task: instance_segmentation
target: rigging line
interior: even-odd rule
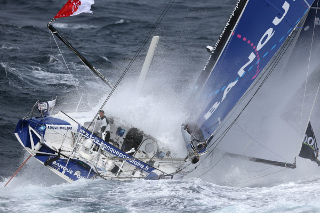
[[[201,132],[204,132],[215,126],[217,124],[221,123],[223,119],[227,117],[231,111],[239,106],[239,105],[251,91],[256,85],[257,84],[254,84],[251,89],[248,90],[239,100],[231,110],[230,109],[228,113],[226,113],[226,115],[221,118],[220,117],[220,121],[218,121],[206,129]],[[259,80],[261,79],[260,77]]]
[[[274,166],[271,166],[263,169],[255,170],[249,170],[244,168],[243,170],[249,173],[253,173],[260,172],[268,170],[272,168],[274,168]]]
[[[222,65],[222,63],[218,63],[218,60],[221,61],[219,60],[223,61],[226,55],[230,45],[232,37],[232,35],[231,35],[229,40],[225,45],[224,52],[221,53],[220,56],[215,63],[216,63],[216,67],[215,65],[211,70],[215,72],[211,74],[211,76],[215,76],[218,72],[220,68]],[[209,95],[208,95],[205,101],[204,100],[201,108],[202,108],[199,114],[200,115],[201,115],[207,106],[210,102]],[[201,90],[197,98],[199,99],[202,92],[204,88],[202,88],[202,91]],[[221,122],[218,121],[213,125],[210,127],[208,128],[210,128],[215,125]],[[193,106],[195,106],[197,102],[195,102],[194,101]],[[201,119],[199,118],[198,117],[197,122]],[[190,117],[187,119],[190,120]],[[215,69],[216,68],[218,69]]]
[[[275,57],[273,60],[274,63],[275,61],[275,64],[271,63],[264,69],[267,70],[268,70],[271,66],[273,70],[275,67],[279,62],[283,55],[286,51],[287,50],[285,47],[290,45],[294,39],[290,39],[285,43],[283,44],[283,48],[279,50],[279,55],[281,55],[281,57]],[[258,80],[251,86],[250,87],[247,92],[243,95],[233,108],[227,113],[226,114],[221,120],[222,120],[238,105],[242,102],[246,95],[251,92],[252,89],[256,86],[258,82],[262,79],[263,75],[259,75],[259,80]],[[301,29],[297,31],[295,31],[295,35],[293,35],[294,29],[292,32],[289,37],[295,37],[301,30],[302,29],[300,28],[297,29]],[[214,126],[220,122],[216,122],[216,123],[204,130],[202,131],[205,131],[213,127]],[[303,22],[299,22],[303,24],[300,25],[302,26],[307,17],[305,14]]]
[[[75,111],[76,113],[78,109],[83,96],[81,96],[76,109]]]
[[[222,120],[229,115],[229,114],[233,109],[238,107],[239,105],[251,91],[257,84],[256,82],[254,86],[253,84],[253,87],[244,95],[232,109],[222,118]],[[211,134],[213,135],[217,134],[218,131],[221,130],[222,126],[220,128],[220,125],[217,129],[216,131],[215,129],[215,133]],[[221,138],[223,134],[221,134],[215,141],[210,147],[209,145],[209,148],[217,142],[218,139],[219,141],[220,136]],[[206,129],[206,130],[212,127],[217,124],[217,123],[213,125]],[[262,78],[265,73],[259,78],[259,82],[261,78]],[[235,112],[231,113],[234,114],[234,113]],[[228,128],[225,130],[226,131]]]
[[[128,160],[130,160],[134,159],[144,163],[144,162],[134,157],[130,158],[124,158],[125,161],[129,163]],[[153,168],[154,168],[154,169],[159,171],[165,174],[167,174],[167,173],[155,167],[151,166],[148,166]],[[79,124],[79,123],[72,118],[68,115],[63,112],[62,113],[64,114],[69,118],[73,120],[75,122]],[[85,136],[80,136],[84,139],[86,139]],[[93,134],[92,132],[90,138],[91,138]],[[111,155],[115,155],[113,154],[111,153]],[[107,144],[111,145],[110,143]],[[96,137],[100,138],[97,136],[96,136]]]
[[[239,105],[253,89],[257,86],[258,82],[262,79],[267,72],[266,72],[269,68],[272,65],[270,64],[265,70],[263,73],[262,71],[260,76],[259,74],[259,76],[255,82],[250,87],[239,100],[231,110],[229,110],[229,112],[219,120],[221,121],[228,116],[231,111],[239,106]],[[202,131],[206,131],[214,126],[219,123],[220,123],[219,121],[215,123],[206,129]]]
[[[224,131],[209,147],[207,148],[211,148],[214,144],[216,146],[212,149],[215,149],[218,144],[220,143],[223,138],[231,128],[233,125],[233,123],[237,120],[234,120]],[[220,129],[216,129],[219,131],[222,127]],[[220,141],[217,143],[217,142],[219,139]],[[206,155],[205,159],[207,157]],[[228,114],[225,116],[226,117]],[[211,153],[213,150],[210,152]],[[217,132],[216,133],[217,135]]]
[[[308,119],[310,122],[311,113],[312,115],[313,108],[315,104],[319,90],[320,86],[320,84],[319,82],[316,94],[314,100],[310,114]]]
[[[185,166],[184,167],[177,170],[174,172],[168,174],[171,175],[177,174],[184,170],[191,165],[193,164],[191,162],[189,163]],[[187,174],[191,172],[197,168],[195,167],[192,171],[188,171],[186,172]]]
[[[272,63],[268,66],[266,70],[270,69],[265,78],[263,79],[258,88],[250,99],[238,115],[234,120],[226,129],[215,141],[215,142],[208,147],[210,148],[215,144],[216,144],[214,147],[204,159],[206,159],[209,155],[209,154],[213,152],[214,150],[222,140],[227,133],[231,128],[236,121],[240,116],[245,109],[247,107],[254,97],[258,92],[274,70],[276,66],[279,62],[285,53],[287,49],[293,41],[295,39],[289,39],[291,40],[287,40],[283,45],[284,45],[279,52],[278,56],[274,58]],[[293,38],[298,34],[299,30],[297,30],[295,36],[292,36]],[[262,76],[258,79],[260,80],[256,82],[256,84],[261,80]]]
[[[55,38],[54,37],[53,33],[51,31],[51,34],[56,44],[61,55],[67,69],[70,75],[73,76],[70,71],[66,62],[63,55],[57,42]],[[72,76],[72,80],[75,85],[77,91],[79,95],[80,96],[81,96],[80,94],[80,90],[79,92],[78,87],[76,83],[73,78]]]
[[[169,10],[171,6],[174,2],[174,0],[170,0],[166,7],[163,11],[162,13],[149,33],[145,39],[142,44],[139,48],[137,52],[131,60],[129,64],[123,73],[118,81],[115,85],[105,101],[102,105],[100,109],[102,109],[108,100],[115,90],[116,88],[120,83],[126,74],[127,72],[131,67],[133,63],[136,59],[149,39],[154,31],[155,31],[165,15],[166,15],[167,11]]]
[[[213,166],[204,173],[197,177],[199,177],[199,178],[206,174],[213,168],[224,158],[225,154],[213,165]]]
[[[220,142],[221,142],[225,135],[226,135],[233,125],[235,121],[233,121],[220,136],[216,139],[214,143],[209,146],[208,148],[211,148],[214,144],[215,146],[213,148],[208,154],[208,155],[205,156],[203,160],[205,160],[209,155],[209,154],[214,153],[213,152]]]
[[[93,79],[95,79],[98,84],[100,84],[99,77],[96,75],[95,75],[93,71],[89,68],[88,70],[89,70],[93,77]],[[102,67],[97,61],[93,60],[92,59],[89,55],[86,55],[87,58],[90,58],[90,61],[93,61],[97,63],[97,65],[98,63],[100,67]],[[85,67],[86,70],[88,67],[82,60],[80,60],[83,64]],[[75,69],[77,69],[76,66]],[[84,54],[83,52],[82,54]]]
[[[24,119],[29,117],[29,115],[33,114],[34,108],[35,110],[35,106],[39,103],[39,101],[38,99],[31,109],[23,118]],[[31,117],[32,117],[32,116],[31,115]]]
[[[308,121],[310,121],[311,115],[316,101],[320,86],[320,82],[318,85],[317,91],[315,95],[314,101],[309,115]],[[305,130],[305,132],[306,132],[308,125],[307,123]],[[302,140],[303,142],[303,137]],[[303,136],[304,138],[304,135]]]
[[[263,77],[267,72],[266,72],[269,68],[272,65],[270,65],[264,70],[266,71],[262,72],[261,73],[257,79],[249,88],[239,100],[231,110],[229,110],[229,112],[219,120],[221,121],[228,116],[228,115],[231,111],[239,106],[239,105],[246,97],[256,86],[258,83]],[[220,123],[219,121],[215,123],[206,129],[202,131],[206,131],[214,126],[219,123]]]
[[[48,30],[49,35],[48,33],[48,35],[50,40],[50,48],[52,56],[53,58],[53,50],[51,37],[49,28]],[[47,68],[48,72],[49,71],[49,67],[50,67],[48,63]],[[52,95],[54,92],[54,90],[52,90]],[[50,55],[49,57],[49,63],[50,61]]]
[[[226,115],[222,117],[221,121],[228,116],[231,111],[239,106],[241,102],[245,99],[248,94],[255,88],[258,83],[263,77],[267,72],[266,71],[262,73],[264,74],[261,74],[257,81],[250,86],[250,87],[245,93],[239,100],[232,109],[231,108],[227,114],[226,112]],[[206,129],[202,131],[202,132],[206,131],[214,126],[219,123],[220,123],[219,121],[215,123]],[[265,69],[268,70],[271,65],[270,65]]]
[[[299,134],[300,134],[302,119],[303,112],[305,100],[307,87],[309,71],[310,71],[310,64],[312,52],[313,43],[314,39],[315,30],[315,26],[317,14],[318,9],[316,9],[316,12],[314,20],[313,32],[311,42],[309,55],[308,64],[307,74],[305,84],[305,86],[303,100],[301,111],[299,127],[299,132],[298,130]],[[318,8],[318,3],[320,2],[317,2],[317,6]],[[304,134],[304,133],[305,132],[301,133]],[[309,118],[310,120],[310,117]],[[304,138],[304,135],[303,136]]]
[[[278,170],[280,171],[275,171],[275,172],[264,175],[250,177],[241,179],[237,179],[237,181],[241,181],[245,182],[250,180],[254,180],[265,177],[275,174],[282,172],[288,169],[286,168],[282,169]],[[228,183],[230,182],[228,181],[222,181],[224,182],[220,182],[219,184]]]
[[[270,67],[270,70],[269,72],[261,84],[263,84],[269,76],[271,73],[270,71],[276,67],[276,66],[282,57],[283,55],[286,51],[286,46],[289,46],[292,42],[294,40],[290,39],[291,40],[286,43],[285,43],[283,48],[280,52],[279,50],[279,57],[274,58],[273,61],[275,63],[270,63],[268,67],[266,67],[266,69],[267,71]],[[236,106],[240,104],[241,100],[242,102],[245,97],[244,96],[248,95],[248,94],[258,83],[263,77],[264,74],[259,78],[259,79],[245,94],[238,102],[223,118],[225,118]],[[212,127],[212,126],[208,128],[206,129],[208,129]],[[214,123],[213,127],[215,125]],[[267,72],[263,72],[265,73]],[[261,85],[260,86],[261,88]]]
[[[48,30],[50,42],[51,51],[53,52],[52,42],[50,32],[49,28]],[[52,52],[52,54],[53,54],[53,53]]]
[[[238,124],[237,123],[237,122],[234,123],[247,135],[253,140],[267,150],[279,157],[284,160],[285,160],[285,159],[276,153],[266,147],[262,144],[260,143],[251,136]]]
[[[209,58],[198,79],[196,84],[200,86],[200,82],[202,82],[202,86],[201,87],[197,93],[197,98],[195,99],[199,99],[200,95],[204,89],[205,85],[209,79],[210,75],[215,75],[219,68],[215,69],[215,68],[221,66],[217,63],[224,58],[232,38],[232,32],[234,32],[244,11],[247,4],[248,0],[244,0],[240,2],[240,0],[239,0],[233,12],[230,16],[228,21],[218,40],[215,45],[214,51],[210,54]],[[193,107],[195,104],[199,105],[194,101],[192,101],[193,105],[192,104]],[[203,106],[203,108],[206,107],[204,101]]]
[[[187,174],[192,172],[197,169],[197,171],[205,170],[211,166],[209,165],[210,166],[205,166],[202,168],[198,168],[198,167],[202,162],[203,160],[204,162],[204,158],[197,166],[194,167],[196,168],[191,169],[191,170],[186,172]],[[222,155],[221,158],[223,157]],[[208,172],[207,170],[206,172]]]
[[[240,116],[241,114],[249,103],[250,103],[252,99],[255,95],[257,93],[255,93],[244,108],[242,110],[240,113],[235,119],[224,131],[209,147],[207,148],[211,148],[214,144],[215,145],[213,149],[210,153],[214,150],[224,137],[231,128],[236,121]],[[270,76],[266,76],[267,79]],[[258,88],[256,92],[260,89]],[[261,86],[260,84],[259,88]],[[207,157],[206,155],[205,159]],[[218,141],[219,139],[219,143]]]
[[[112,89],[104,102],[100,108],[100,109],[104,109],[103,108],[110,98],[115,91],[117,87],[120,83],[126,74],[129,70],[136,59],[150,38],[152,34],[157,28],[160,23],[170,8],[174,2],[176,0],[170,0],[168,4],[167,4],[165,8],[162,12],[160,16],[150,31],[145,39],[141,45],[138,50],[130,61],[128,65],[125,69],[121,76]],[[97,118],[98,114],[99,113],[97,113],[90,124],[89,127],[91,126],[93,121]]]

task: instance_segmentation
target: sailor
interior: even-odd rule
[[[99,110],[99,115],[97,119],[97,124],[99,129],[98,134],[98,136],[102,138],[104,141],[109,142],[110,136],[110,125],[109,121],[104,114],[104,112],[103,110]]]
[[[191,138],[191,144],[190,144],[192,148],[195,152],[199,154],[205,152],[206,148],[206,141],[201,141],[196,135],[192,134],[191,135],[190,140]]]

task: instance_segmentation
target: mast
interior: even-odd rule
[[[113,86],[110,81],[101,74],[86,58],[70,44],[67,40],[67,39],[62,36],[51,24],[51,23],[56,20],[54,19],[47,24],[48,29],[62,41],[69,49],[77,55],[84,64],[92,70],[94,74],[95,74],[105,83],[106,83],[112,90]]]

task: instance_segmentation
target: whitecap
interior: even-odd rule
[[[1,49],[13,50],[13,49],[17,50],[21,49],[18,47],[14,47],[3,45],[2,44]]]
[[[99,56],[102,58],[107,62],[111,62],[110,63],[112,62],[105,56]]]
[[[61,28],[76,29],[88,29],[97,28],[97,26],[85,24],[74,24],[58,23],[54,23],[54,24],[57,28]]]
[[[125,23],[124,19],[122,19],[116,22],[114,23],[117,24],[121,24]]]
[[[29,77],[34,77],[33,80],[37,81],[42,84],[63,84],[75,86],[78,86],[79,84],[78,80],[74,78],[72,74],[54,73],[47,72],[45,71],[40,67],[32,66],[32,75]]]

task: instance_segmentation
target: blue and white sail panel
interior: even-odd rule
[[[196,109],[194,113],[200,114],[197,122],[198,126],[202,131],[205,138],[209,138],[218,126],[213,124],[220,122],[232,109],[283,44],[312,4],[313,0],[294,1],[290,0],[262,0],[258,1],[250,0],[245,7],[243,12],[227,44],[206,82],[197,100],[201,108],[201,114]]]

